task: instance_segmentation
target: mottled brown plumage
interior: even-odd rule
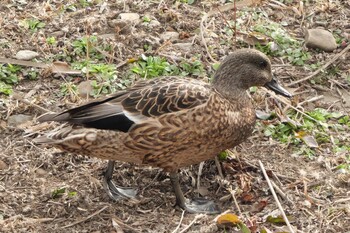
[[[231,148],[241,143],[251,134],[255,123],[255,112],[246,92],[250,86],[262,86],[272,81],[271,65],[269,59],[263,54],[255,50],[242,49],[235,52],[225,59],[216,73],[212,85],[194,79],[177,77],[166,77],[140,82],[133,86],[110,97],[75,108],[59,114],[53,114],[42,116],[41,121],[51,121],[70,122],[69,126],[36,139],[37,143],[48,143],[65,151],[111,160],[116,160],[138,164],[144,164],[162,168],[169,172],[176,172],[179,168],[204,161],[212,158],[225,149]]]

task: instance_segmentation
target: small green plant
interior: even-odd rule
[[[148,56],[148,57],[143,55],[136,65],[132,67],[131,71],[139,75],[144,78],[152,78],[160,76],[170,75],[181,76],[204,76],[205,72],[202,63],[198,60],[194,59],[189,61],[184,61],[184,60],[180,62],[179,66],[174,65],[167,62],[165,58]]]
[[[72,45],[74,49],[73,52],[73,54],[80,55],[86,55],[87,51],[89,51],[89,54],[92,55],[96,53],[96,50],[93,45],[95,45],[97,42],[97,37],[95,36],[90,36],[88,37],[84,37],[77,40],[73,41]]]
[[[51,197],[54,199],[58,198],[63,196],[66,190],[66,188],[59,188],[55,190],[51,193]]]
[[[142,21],[146,23],[147,23],[151,22],[151,18],[148,16],[146,15],[142,17]]]
[[[166,59],[159,57],[148,56],[142,55],[140,60],[137,63],[137,64],[132,67],[131,71],[139,75],[144,78],[148,79],[160,76],[172,74],[174,69],[176,69],[176,66],[172,65],[169,64],[166,60]]]
[[[5,95],[10,95],[12,92],[12,85],[14,85],[18,83],[19,79],[17,74],[20,69],[20,67],[19,66],[11,65],[12,64],[4,65],[0,64],[0,93],[7,94]]]
[[[20,25],[26,29],[32,31],[32,32],[36,32],[37,30],[42,28],[45,27],[45,23],[42,22],[37,19],[33,18],[35,19],[26,19],[20,22]]]
[[[50,37],[46,38],[46,43],[50,45],[55,45],[57,42],[55,38],[56,37],[51,36],[53,37]]]
[[[61,94],[65,96],[66,95],[68,95],[72,97],[73,99],[76,95],[77,97],[77,87],[74,83],[70,82],[66,82],[60,85],[60,90]]]
[[[117,73],[116,68],[114,65],[102,64],[91,64],[88,69],[89,73],[95,77],[95,81],[94,79],[91,84],[93,88],[93,94],[95,97],[100,95],[101,94],[107,94],[115,92],[117,90],[117,86],[115,85],[117,78]]]
[[[77,195],[77,192],[75,191],[69,191],[64,187],[62,188],[58,188],[53,191],[52,190],[51,197],[52,199],[56,199],[61,197],[65,195],[67,191],[67,196],[71,198]]]
[[[92,5],[93,5],[94,1],[95,0],[79,0],[79,4],[83,7],[88,7]]]

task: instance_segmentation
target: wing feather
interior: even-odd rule
[[[206,103],[210,95],[211,91],[209,84],[194,79],[182,78],[166,77],[147,81],[142,81],[136,84],[132,87],[107,98],[102,100],[98,100],[64,112],[57,114],[44,115],[38,120],[43,121],[53,121],[68,122],[75,124],[101,129],[105,129],[118,130],[126,132],[134,125],[146,121],[150,118],[154,118],[180,111],[187,110]]]

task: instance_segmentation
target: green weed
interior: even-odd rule
[[[33,18],[35,19],[27,19],[23,20],[20,22],[20,26],[21,26],[27,30],[29,30],[33,32],[35,32],[40,29],[45,27],[45,23],[42,22],[37,19]]]
[[[148,79],[156,77],[169,75],[182,76],[201,76],[204,74],[204,70],[203,66],[201,62],[197,60],[189,61],[184,61],[180,62],[179,66],[174,65],[169,63],[165,58],[149,56],[148,57],[143,55],[141,58],[131,69],[132,72],[137,74],[144,78]]]
[[[18,75],[16,74],[22,69],[18,66],[9,64],[8,65],[4,65],[0,64],[0,93],[7,95],[10,95],[13,91],[12,86],[18,83],[19,79]]]

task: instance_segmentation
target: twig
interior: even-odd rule
[[[282,214],[284,221],[285,221],[290,232],[293,233],[295,232],[291,225],[290,224],[288,219],[281,205],[275,192],[272,184],[268,176],[264,167],[264,166],[260,160],[259,159],[259,164],[265,178],[269,186],[271,192],[276,202],[278,207]]]
[[[44,113],[50,112],[50,111],[36,104],[32,103],[29,101],[23,98],[21,95],[17,94],[13,94],[13,98],[22,102],[31,106],[33,106],[33,107],[38,109],[39,110]]]
[[[348,46],[339,53],[335,55],[332,59],[325,64],[310,75],[306,77],[299,80],[298,80],[286,85],[287,86],[292,86],[299,83],[306,81],[312,78],[318,74],[323,70],[327,68],[327,67],[333,63],[340,57],[349,50],[350,50],[350,43]]]
[[[319,123],[319,121],[312,117],[306,114],[295,107],[293,106],[285,100],[285,97],[282,97],[278,95],[273,92],[266,89],[263,90],[268,93],[272,96],[288,106],[307,118],[317,123]]]
[[[186,226],[182,231],[181,229],[180,233],[184,233],[185,232],[189,229],[190,229],[191,226],[199,219],[204,217],[206,215],[202,214],[198,214],[200,215],[196,215],[195,217],[188,226]]]
[[[277,184],[272,181],[271,182],[271,183],[277,192],[281,197],[283,200],[287,200],[289,203],[289,201],[286,195],[282,190],[282,189],[277,186]]]
[[[182,213],[179,223],[175,229],[172,233],[176,233],[179,229],[180,227],[184,216],[185,210],[183,210]]]
[[[197,178],[197,189],[201,188],[200,187],[200,178],[202,174],[203,167],[205,162],[201,162],[199,165],[199,168]]]
[[[239,213],[239,215],[242,215],[242,213],[238,204],[237,200],[235,196],[235,191],[233,191],[232,187],[228,187],[230,188],[228,189],[231,194],[232,198],[233,198],[235,205]]]
[[[214,158],[216,166],[218,170],[219,175],[223,180],[224,178],[221,165],[219,160],[217,156],[215,156],[215,160]]]
[[[103,208],[99,210],[88,216],[87,217],[80,220],[76,221],[72,223],[62,227],[61,229],[62,229],[74,226],[74,225],[84,222],[93,217],[97,215],[109,207],[110,206],[104,206]]]
[[[121,220],[115,216],[113,216],[112,219],[113,220],[119,225],[124,228],[127,229],[132,232],[138,233],[141,232],[137,230],[126,224]]]

